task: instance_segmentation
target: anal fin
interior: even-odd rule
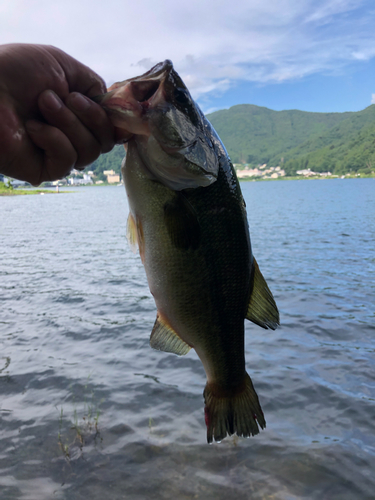
[[[172,327],[158,313],[151,335],[150,342],[151,347],[157,350],[173,353],[179,355],[185,355],[190,351],[191,347],[181,339]]]
[[[253,261],[252,278],[252,290],[246,315],[246,318],[256,324],[266,329],[270,328],[270,329],[275,330],[279,324],[279,312],[272,294],[264,278],[259,269],[257,262],[254,257]]]

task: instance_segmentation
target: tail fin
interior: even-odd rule
[[[266,424],[257,394],[253,386],[250,376],[246,373],[244,388],[242,391],[232,396],[222,396],[207,383],[204,391],[205,407],[205,417],[207,429],[207,442],[212,443],[213,439],[219,442],[228,435],[236,434],[239,436],[248,437],[253,436],[259,433],[258,423],[262,429],[266,427]]]

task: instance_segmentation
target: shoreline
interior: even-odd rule
[[[49,191],[44,191],[40,190],[32,192],[33,191],[27,192],[25,191],[17,192],[17,190],[13,190],[15,191],[8,192],[4,192],[0,191],[0,196],[8,197],[9,196],[20,196],[25,195],[48,194],[53,193]]]
[[[35,195],[54,194],[69,193],[69,191],[60,191],[58,192],[50,190],[42,189],[29,189],[27,190],[14,188],[16,189],[8,189],[0,190],[0,196],[8,197],[9,196]]]
[[[291,176],[286,176],[275,178],[238,178],[238,182],[263,182],[286,181],[291,181],[332,180],[361,179],[370,178],[375,179],[375,175],[363,175],[359,176],[355,175],[356,176],[347,176],[343,177],[339,176],[333,177],[334,176],[327,177],[313,176],[309,177]],[[58,192],[51,189],[17,189],[19,188],[9,189],[0,189],[0,196],[11,196],[55,194],[62,194],[71,193],[74,191],[66,190],[61,190]],[[74,186],[74,188],[81,187],[118,187],[118,184],[99,184],[101,185],[79,186]]]
[[[245,178],[245,177],[237,179],[241,182],[243,181],[246,182],[256,182],[279,181],[289,181],[293,180],[302,181],[307,180],[305,181],[314,180],[335,180],[360,179],[371,178],[375,179],[375,175],[366,175],[364,174],[359,176],[355,175],[351,176],[343,176],[345,177],[337,176],[328,176],[324,177],[318,176],[303,177],[299,176],[286,176],[275,178],[256,178],[256,179],[249,177]]]

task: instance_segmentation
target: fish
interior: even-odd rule
[[[156,65],[142,75],[114,84],[107,93],[96,98],[126,139],[126,155],[121,168],[130,208],[127,225],[127,234],[130,245],[138,250],[146,272],[149,287],[157,307],[156,320],[151,333],[151,348],[183,356],[193,348],[202,362],[207,379],[203,395],[205,404],[204,411],[208,443],[221,442],[227,435],[254,436],[267,426],[259,400],[245,365],[244,323],[246,318],[264,329],[276,329],[279,324],[279,313],[273,296],[252,253],[246,207],[234,168],[222,141],[195,101],[169,59]]]

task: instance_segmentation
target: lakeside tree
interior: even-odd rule
[[[106,181],[107,179],[103,172],[106,170],[113,170],[117,174],[121,174],[121,167],[123,159],[125,156],[125,151],[123,145],[116,145],[110,153],[100,155],[95,162],[85,169],[85,171],[93,171],[94,175],[96,176],[96,180]]]

